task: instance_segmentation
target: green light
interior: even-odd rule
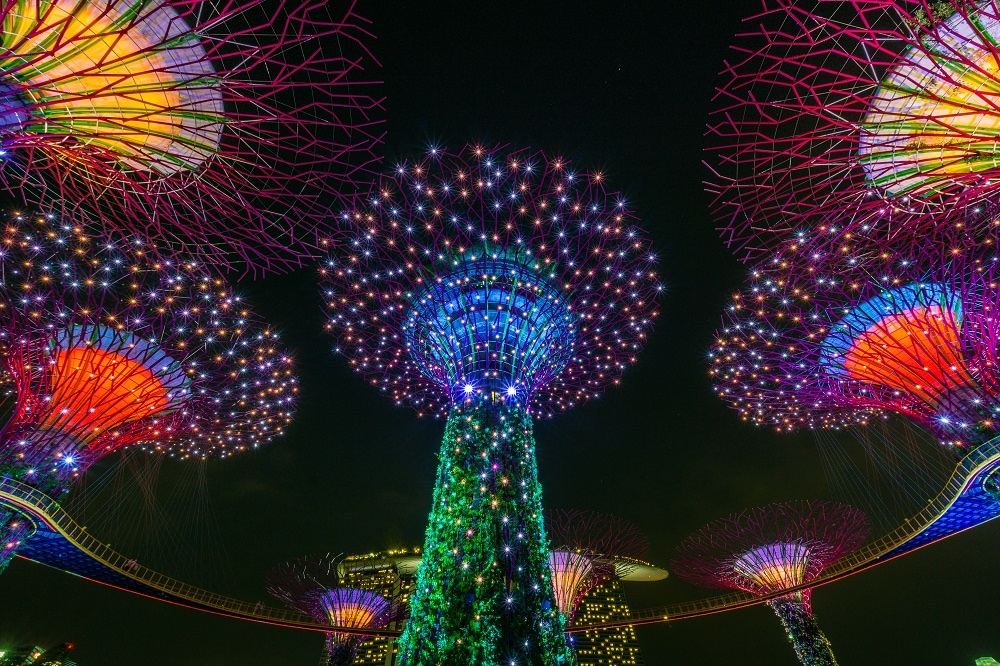
[[[564,632],[565,619],[557,608],[548,560],[549,550],[542,519],[541,489],[537,476],[531,418],[522,407],[482,400],[452,409],[446,427],[423,554],[411,598],[411,617],[400,640],[400,663],[409,666],[429,666],[439,664],[475,664],[479,666],[552,666],[573,663]]]

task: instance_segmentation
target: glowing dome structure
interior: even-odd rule
[[[19,199],[55,212],[95,218],[110,229],[127,235],[168,240],[173,249],[220,267],[264,272],[300,266],[340,189],[371,179],[360,175],[376,159],[374,149],[380,141],[381,102],[368,82],[377,64],[367,50],[367,22],[354,13],[354,2],[323,3],[156,0],[15,0],[0,8],[0,186]],[[239,220],[220,229],[217,220]]]
[[[646,557],[649,548],[648,541],[635,525],[618,517],[587,511],[546,511],[546,524],[552,547],[549,560],[557,605],[569,624],[573,624],[576,613],[583,598],[599,584],[618,578],[625,578]]]
[[[713,210],[731,244],[751,258],[760,257],[786,232],[830,220],[886,225],[902,216],[910,227],[927,231],[956,223],[990,225],[995,217],[1000,160],[996,145],[1000,119],[994,100],[1000,87],[1000,7],[994,0],[925,2],[918,0],[817,0],[808,4],[790,0],[768,0],[738,43],[724,69],[709,127],[711,176],[707,189],[714,195]]]
[[[290,358],[274,331],[251,313],[236,293],[196,265],[158,261],[147,246],[117,244],[99,235],[90,236],[84,228],[64,225],[45,216],[11,218],[3,232],[0,268],[0,364],[14,387],[11,413],[0,432],[0,475],[24,482],[57,497],[96,460],[129,445],[183,459],[227,456],[265,444],[282,433],[292,416],[297,388]],[[1,567],[33,527],[13,512],[1,512],[0,540],[9,545]]]
[[[401,164],[364,206],[342,213],[343,234],[330,240],[331,255],[320,274],[330,314],[327,327],[353,368],[398,404],[412,406],[421,414],[447,417],[424,552],[410,604],[413,612],[401,640],[400,660],[403,664],[452,663],[547,665],[571,662],[552,585],[536,463],[532,418],[559,413],[596,396],[634,362],[658,312],[656,258],[621,196],[605,192],[602,173],[577,172],[566,161],[528,150],[516,151],[469,146],[459,155],[434,148],[419,161]]]
[[[843,245],[825,254],[818,252],[779,258],[759,266],[731,303],[710,354],[716,392],[748,421],[784,430],[833,427],[865,422],[882,413],[902,414],[935,432],[958,456],[996,435],[1000,416],[1000,366],[997,356],[1000,262],[992,235],[976,241],[965,235],[917,248],[876,246],[860,238],[855,245]]]
[[[846,505],[829,502],[791,502],[754,509],[713,522],[687,538],[678,548],[671,569],[682,578],[703,587],[739,589],[762,596],[805,585],[818,577],[827,566],[863,544],[869,533],[867,519],[861,511]],[[820,629],[811,608],[810,590],[806,587],[774,598],[767,602],[779,617],[800,662],[805,666],[835,666],[836,662],[829,641]]]
[[[405,617],[407,610],[405,602],[400,594],[388,595],[352,587],[349,582],[350,564],[344,555],[325,554],[300,558],[280,565],[268,574],[266,584],[267,592],[294,609],[307,613],[317,621],[331,626],[358,629],[379,629]],[[326,634],[326,663],[330,666],[348,666],[353,663],[359,646],[365,639],[364,633],[350,633],[331,631]],[[370,557],[364,564],[367,570],[378,568],[381,564]]]

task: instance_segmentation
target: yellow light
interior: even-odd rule
[[[75,0],[21,0],[5,13],[2,39],[6,57],[0,60],[0,70],[6,70],[17,83],[25,117],[18,122],[23,135],[71,135],[80,143],[75,146],[56,145],[62,157],[72,160],[79,144],[111,152],[122,167],[167,175],[197,167],[217,152],[222,128],[222,98],[214,83],[216,76],[199,41],[172,9],[134,0],[115,2],[111,8],[104,3]]]

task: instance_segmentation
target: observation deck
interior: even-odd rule
[[[298,612],[251,603],[200,589],[151,570],[116,552],[86,532],[53,499],[26,485],[11,479],[0,479],[0,506],[13,508],[33,521],[38,531],[19,549],[18,556],[97,582],[151,598],[236,619],[314,631],[336,631],[391,637],[400,635],[398,630],[375,630],[323,625]],[[821,586],[924,547],[1000,516],[1000,504],[987,489],[987,482],[994,473],[1000,474],[1000,440],[999,436],[969,454],[959,463],[944,490],[919,513],[907,520],[895,530],[873,541],[831,565],[814,581],[765,596],[736,592],[693,601],[634,611],[630,618],[597,625],[572,626],[570,632],[682,620],[756,605],[796,590]],[[406,558],[407,566],[416,566],[416,557]]]

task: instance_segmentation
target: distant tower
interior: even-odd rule
[[[551,546],[549,558],[557,604],[567,621],[567,625],[573,625],[575,615],[583,598],[597,585],[625,576],[632,566],[638,566],[638,560],[647,557],[649,546],[648,541],[635,525],[618,517],[587,511],[570,511],[550,510],[545,513]]]
[[[13,216],[0,233],[0,271],[6,277],[0,285],[0,368],[13,381],[15,405],[0,432],[0,478],[14,479],[58,498],[93,462],[128,445],[179,459],[223,458],[265,444],[284,431],[293,413],[297,387],[291,360],[275,331],[258,319],[226,284],[194,263],[159,261],[148,246],[118,242],[42,216]],[[31,522],[10,509],[0,511],[0,571],[34,530]]]
[[[248,272],[288,270],[302,265],[340,192],[372,179],[362,175],[377,158],[383,104],[371,79],[378,65],[367,49],[371,39],[367,21],[354,13],[355,1],[305,2],[290,0],[190,2],[186,0],[9,0],[0,7],[3,34],[0,56],[0,190],[58,214],[99,221],[111,233],[154,239],[203,262]]]
[[[863,513],[852,507],[831,502],[791,502],[754,509],[716,521],[688,537],[679,547],[672,568],[676,575],[693,583],[707,587],[739,589],[758,595],[765,595],[808,583],[818,577],[827,566],[863,544],[869,534],[867,520]],[[800,662],[805,666],[834,666],[836,662],[830,643],[819,627],[811,608],[809,588],[778,597],[767,602],[779,617]]]
[[[461,156],[434,149],[418,162],[401,164],[364,206],[343,213],[344,234],[333,239],[321,279],[329,310],[328,327],[352,366],[397,404],[409,404],[421,414],[447,417],[423,556],[411,602],[413,612],[401,640],[401,662],[407,666],[436,663],[550,666],[571,661],[553,589],[535,458],[533,418],[559,413],[598,395],[634,362],[657,314],[658,279],[655,256],[621,196],[604,191],[603,174],[574,171],[566,161],[537,152],[490,150],[470,145]]]
[[[404,617],[406,612],[401,595],[390,590],[383,594],[350,586],[349,573],[351,566],[345,562],[345,556],[328,554],[302,558],[279,565],[267,575],[266,586],[268,593],[295,609],[308,614],[318,622],[335,626],[358,629],[380,629]],[[365,638],[365,634],[331,631],[326,634],[326,663],[330,666],[348,666],[353,663],[359,647]],[[382,565],[370,560],[365,563],[368,567],[387,568],[391,562]]]

